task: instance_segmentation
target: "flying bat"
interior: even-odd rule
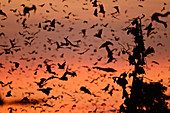
[[[118,71],[112,68],[107,68],[97,67],[93,67],[93,69],[97,69],[108,72],[115,72]]]
[[[49,95],[49,94],[52,89],[53,88],[48,87],[43,89],[38,89],[36,90],[41,91],[47,95]]]

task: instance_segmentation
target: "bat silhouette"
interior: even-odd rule
[[[64,69],[66,64],[66,62],[65,62],[62,64],[58,63],[59,69]]]
[[[113,45],[113,43],[109,41],[106,41],[106,42],[102,44],[99,48],[100,50],[100,48],[104,48],[105,47],[108,54],[109,55],[107,55],[109,59],[108,59],[107,63],[111,62],[113,60],[117,60],[112,56],[113,54],[112,49],[111,51],[108,45]]]
[[[55,19],[53,19],[50,24],[50,26],[55,28]]]
[[[45,84],[44,83],[48,80],[44,78],[42,78],[41,77],[40,82],[33,82],[35,83],[40,87],[38,88],[42,88]]]
[[[42,26],[40,22],[38,25],[38,28],[41,28]]]
[[[91,26],[90,29],[94,28],[94,27],[98,26],[98,22],[97,24]]]
[[[10,63],[14,63],[16,68],[18,68],[20,64],[18,62],[14,62],[10,61]]]
[[[4,49],[6,55],[7,54],[11,54],[9,53],[13,54],[13,51],[11,51],[11,48],[7,48],[9,49]]]
[[[31,101],[27,98],[29,97],[25,97],[19,102],[22,103],[29,103]]]
[[[83,20],[83,23],[87,23],[89,22],[85,20],[84,22]]]
[[[12,39],[9,39],[11,46],[11,48],[19,47],[21,46],[15,46],[16,44],[15,42],[14,44],[15,40],[16,39],[10,40]]]
[[[100,9],[99,13],[103,13],[103,17],[105,17],[105,12],[103,4],[99,4]]]
[[[154,21],[159,22],[157,23],[162,23],[166,29],[167,27],[167,23],[159,19],[159,17],[167,17],[170,13],[169,11],[164,14],[158,13],[156,12],[151,16],[151,20]]]
[[[31,52],[27,52],[30,54],[35,54],[33,53],[37,54],[39,53],[34,50]]]
[[[98,17],[97,7],[94,11],[93,15],[97,17]]]
[[[153,48],[149,46],[145,51],[144,54],[144,56],[146,56],[152,53],[156,53],[155,52],[154,48]]]
[[[104,24],[106,25],[102,24],[101,25],[101,26],[106,27],[107,27],[109,23]]]
[[[62,59],[64,57],[64,53],[63,52],[60,56]]]
[[[89,48],[84,51],[77,54],[80,54],[81,55],[85,53],[91,49]]]
[[[119,41],[120,38],[118,37],[114,37],[115,41]]]
[[[161,46],[164,47],[166,45],[161,44],[163,43],[158,43],[157,46]]]
[[[102,44],[99,48],[99,49],[109,46],[107,45],[112,45],[113,47],[113,43],[109,41],[106,41],[106,42]]]
[[[85,87],[83,86],[79,89],[82,91],[86,93],[91,95],[92,93]]]
[[[0,35],[1,36],[5,36],[5,33],[1,32]]]
[[[30,42],[26,40],[24,40],[24,44],[27,46],[28,45],[32,46],[31,45],[35,39],[32,39]]]
[[[5,68],[1,62],[0,64],[0,68]],[[0,81],[0,84],[4,82]]]
[[[86,35],[86,29],[83,29],[81,30],[84,38]]]
[[[97,67],[93,67],[93,69],[97,69],[108,72],[115,72],[118,71],[112,68],[107,68]]]
[[[9,112],[10,113],[12,113],[14,110],[16,113],[17,109],[14,109],[11,107],[8,108]]]
[[[97,32],[99,33],[97,33],[93,36],[100,38],[103,38],[101,37],[103,29],[101,29]]]
[[[70,72],[66,71],[63,75],[63,76],[58,79],[66,81],[68,80],[68,76],[67,78],[66,75],[71,75],[71,77],[74,77],[78,75],[74,72]]]
[[[5,83],[1,81],[0,82],[1,85]]]
[[[52,89],[53,88],[48,87],[43,89],[38,89],[36,90],[41,91],[47,95],[49,95],[49,94]]]
[[[107,93],[110,94],[111,97],[113,94],[113,90],[111,90]]]
[[[55,105],[50,105],[46,103],[47,104],[43,104],[43,106],[52,107]]]
[[[152,28],[152,23],[151,23],[143,30],[147,30],[147,37],[150,35],[151,31],[152,31],[156,28]]]
[[[159,63],[155,61],[152,61],[152,63],[154,63],[158,65],[159,65]]]
[[[117,6],[112,7],[115,8],[118,14],[119,12],[120,14],[119,7]]]
[[[17,10],[18,9],[10,9],[10,11],[14,12],[15,14]]]
[[[25,29],[26,25],[25,24],[27,19],[25,17],[22,23],[21,23]]]
[[[93,6],[93,7],[97,7],[98,5],[97,4],[97,0],[95,0],[92,2]]]
[[[143,5],[138,5],[138,7],[142,7],[143,9]]]
[[[33,7],[29,7],[25,6],[25,4],[20,5],[24,7],[23,14],[23,16],[26,16],[27,13],[29,18],[30,14],[30,11],[33,10],[34,10],[34,14],[36,11],[36,6],[34,5],[31,6]]]
[[[6,13],[4,13],[0,8],[0,15],[2,15],[6,17],[7,17]]]
[[[43,7],[44,7],[45,4],[42,4],[38,6]]]
[[[12,62],[14,63],[16,68],[18,68],[20,64],[17,62]]]
[[[9,82],[5,84],[2,83],[2,85],[1,83],[2,87],[4,87],[8,85],[12,84],[12,81]]]
[[[55,75],[57,73],[53,72],[52,73],[51,66],[51,65],[46,64],[46,68],[47,70],[46,71],[50,73]]]
[[[62,48],[64,48],[57,42],[55,42],[57,46],[57,49]]]
[[[65,38],[64,38],[66,42],[66,44],[69,44],[74,47],[80,47],[77,45],[71,44],[73,43],[68,40],[68,36]]]
[[[105,92],[108,91],[110,84],[109,84],[104,88],[100,90],[104,90]]]
[[[8,97],[13,96],[11,94],[11,90],[7,92],[6,97]]]
[[[74,77],[77,76],[76,72],[72,71],[74,72],[70,72],[66,71],[65,73],[67,76],[67,74],[72,76],[70,77]]]

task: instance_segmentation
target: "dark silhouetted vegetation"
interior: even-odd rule
[[[153,82],[147,83],[149,82],[144,82],[144,76],[145,72],[144,65],[146,65],[146,57],[152,53],[155,53],[154,48],[151,47],[145,48],[143,37],[141,21],[145,17],[144,15],[141,17],[139,17],[135,19],[130,23],[132,27],[128,27],[123,30],[127,30],[127,34],[131,34],[135,37],[134,38],[135,45],[131,53],[129,50],[125,51],[128,55],[129,65],[133,65],[134,66],[134,70],[128,74],[124,72],[118,77],[113,77],[114,82],[115,82],[122,87],[123,91],[122,99],[124,99],[124,103],[120,106],[120,112],[123,113],[169,113],[170,111],[168,108],[166,100],[168,99],[168,97],[164,92],[168,89],[159,82]],[[127,80],[128,76],[129,78],[133,78],[132,82],[132,86],[130,88],[130,93],[129,95],[127,91],[127,87],[128,81]]]

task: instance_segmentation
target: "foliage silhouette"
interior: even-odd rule
[[[144,43],[142,29],[142,24],[141,20],[146,16],[144,15],[141,17],[135,18],[131,23],[132,27],[128,27],[123,30],[127,30],[127,34],[132,34],[134,37],[135,46],[133,49],[132,53],[129,51],[125,51],[129,56],[128,61],[129,59],[129,65],[134,65],[134,70],[127,75],[127,73],[123,73],[118,77],[113,77],[114,82],[121,86],[123,90],[123,94],[122,99],[124,99],[124,103],[120,106],[120,113],[169,113],[170,111],[167,106],[168,102],[165,102],[169,97],[163,93],[167,90],[167,87],[163,86],[160,82],[152,82],[148,83],[143,81],[144,76],[142,75],[141,77],[141,74],[145,74],[144,65],[146,65],[146,64],[145,60],[148,55],[155,52],[153,47],[148,47],[146,50]],[[126,85],[128,84],[127,77],[129,74],[129,78],[133,76],[132,84],[130,92],[130,94],[127,93]]]

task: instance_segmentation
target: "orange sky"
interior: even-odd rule
[[[90,0],[67,0],[63,2],[60,0],[59,1],[53,0],[36,1],[32,0],[29,1],[25,0],[20,1],[12,0],[11,3],[7,3],[7,0],[1,0],[0,5],[0,9],[7,14],[7,18],[3,20],[4,16],[0,15],[0,25],[4,25],[6,27],[0,27],[0,33],[5,33],[5,36],[0,36],[0,45],[10,45],[9,39],[15,39],[18,46],[21,46],[21,51],[13,54],[2,54],[0,57],[0,63],[2,63],[5,68],[0,68],[0,80],[6,83],[13,80],[12,87],[15,87],[12,91],[12,97],[6,98],[5,96],[6,92],[10,90],[8,87],[3,88],[0,86],[1,94],[2,98],[8,103],[3,106],[0,106],[0,113],[8,113],[8,107],[18,108],[17,113],[21,112],[22,108],[26,109],[30,112],[40,112],[39,109],[35,111],[28,105],[20,105],[10,104],[10,102],[18,99],[22,99],[25,95],[24,92],[31,91],[36,93],[29,98],[38,99],[47,98],[47,96],[41,92],[37,91],[38,87],[34,82],[39,80],[43,77],[47,78],[52,75],[45,73],[46,69],[43,61],[47,59],[53,60],[48,64],[57,64],[51,69],[56,72],[61,77],[65,71],[58,69],[57,63],[62,63],[66,60],[66,65],[78,74],[78,77],[69,77],[69,81],[65,82],[56,79],[48,82],[47,87],[53,87],[53,91],[49,95],[64,95],[64,98],[56,101],[52,100],[47,103],[54,105],[55,110],[64,104],[69,104],[64,108],[63,108],[58,111],[62,113],[73,112],[71,113],[92,111],[97,108],[100,111],[110,112],[109,110],[117,108],[123,101],[121,98],[122,89],[117,84],[113,83],[111,77],[116,76],[123,72],[127,72],[133,70],[133,66],[129,66],[127,55],[117,56],[122,47],[118,43],[123,44],[127,48],[126,43],[134,45],[133,39],[131,35],[128,36],[122,29],[129,25],[129,20],[145,13],[145,17],[143,20],[143,29],[151,22],[150,18],[154,12],[164,13],[170,10],[170,6],[169,8],[170,1],[166,0],[147,0],[143,1],[135,0],[122,0],[114,3],[108,0],[100,0],[99,4],[103,4],[106,11],[106,15],[104,18],[101,13],[97,18],[92,14],[96,8],[91,5]],[[146,30],[144,35],[146,49],[149,45],[155,48],[155,54],[148,56],[145,76],[155,81],[162,79],[165,86],[169,86],[170,58],[170,52],[169,48],[170,24],[169,17],[165,17],[160,19],[167,22],[168,27],[166,28],[161,24],[153,21],[153,26],[155,29],[156,34],[152,34],[150,37],[146,37]],[[79,47],[65,48],[60,49],[56,51],[56,45],[51,45],[47,42],[48,38],[54,40],[52,41],[65,42],[64,37],[67,37],[75,45],[77,40],[81,40]],[[114,45],[109,47],[112,49],[116,48],[119,50],[113,52],[113,56],[117,59],[117,62],[106,63],[108,59],[107,54],[105,49],[99,49],[100,45],[106,41],[112,41]],[[41,23],[43,27],[45,25],[44,20],[53,20],[51,19],[61,22],[62,27],[56,23],[55,30],[50,32],[41,28],[37,28],[37,24]],[[30,17],[26,16],[14,16],[20,12],[23,13],[23,7],[19,6],[23,4],[30,7],[34,4],[37,8],[36,12],[30,11]],[[114,91],[111,97],[107,92],[103,92],[101,89],[105,87],[108,83],[119,89],[121,91]],[[91,68],[94,66],[110,67],[118,71],[114,73],[107,73]],[[78,89],[83,85],[87,87],[95,94],[100,96],[100,98],[85,94]],[[8,71],[15,66],[10,61],[20,62],[20,67],[10,75]],[[34,40],[31,46],[24,45],[26,38],[32,36]],[[27,33],[25,37],[19,35],[19,32],[23,32],[27,30],[31,33],[34,33],[40,30],[40,32],[34,36]],[[102,39],[94,37],[94,34],[98,32],[99,29],[103,29]],[[115,12],[114,6],[119,6],[120,14],[115,15],[116,19],[110,15]],[[37,71],[37,75],[34,75],[35,70],[39,64],[43,64],[43,68]],[[30,27],[23,30],[22,22],[25,17],[26,19],[26,25]],[[86,37],[83,37],[81,30],[85,28],[87,32]],[[79,101],[77,103],[73,102],[71,96],[67,95],[66,93],[70,94]],[[99,24],[94,29],[90,29],[90,27],[95,24]],[[43,107],[47,111],[54,111],[54,109]],[[28,54],[34,50],[38,52],[38,54]],[[74,104],[78,105],[73,110],[69,111]],[[78,54],[89,49],[83,56]],[[19,59],[22,58],[29,58],[29,62]],[[120,41],[115,41],[113,37],[119,37]],[[103,59],[96,64],[98,65],[93,65],[97,62],[97,59],[101,58]],[[92,71],[87,71],[88,69],[82,66],[88,66]],[[89,83],[94,79],[99,78],[94,83]],[[158,61],[159,65],[152,63],[152,61]],[[16,13],[9,10],[11,9],[17,9]],[[69,19],[64,18],[71,12]],[[3,47],[0,46],[0,53],[3,52]],[[164,46],[157,46],[158,43],[162,43]],[[64,53],[64,58],[60,57],[62,53]],[[108,23],[107,28],[102,26]],[[101,106],[102,103],[106,103],[106,106]],[[40,7],[43,3],[45,3],[44,7]],[[161,11],[164,6],[166,10]],[[69,33],[70,28],[74,29]],[[107,77],[102,77],[105,73]],[[165,93],[170,94],[169,90]],[[83,23],[84,21],[88,21],[88,23]],[[18,89],[19,86],[24,89]],[[57,11],[52,10],[52,8],[56,9]],[[52,6],[48,5],[52,2]],[[114,28],[114,32],[110,31]],[[46,44],[46,48],[42,45]],[[47,49],[51,47],[51,51]],[[93,51],[97,49],[97,53]],[[92,103],[88,101],[92,99]],[[36,60],[31,59],[36,57]],[[57,86],[62,84],[62,87]],[[68,107],[67,111],[64,110]],[[168,5],[164,5],[165,2]],[[39,58],[43,56],[43,59]],[[46,12],[48,9],[49,13]]]

